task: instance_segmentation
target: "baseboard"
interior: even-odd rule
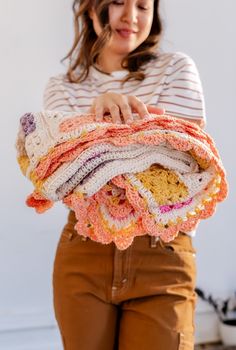
[[[197,344],[201,344],[220,341],[219,328],[219,320],[213,308],[208,304],[200,299],[198,299],[196,310],[195,319],[195,323],[196,327],[195,332],[195,343]]]
[[[63,350],[63,348],[61,344],[55,343],[49,343],[45,344],[35,345],[32,344],[28,346],[24,345],[19,347],[18,346],[8,347],[4,347],[4,350]]]
[[[53,310],[45,309],[30,309],[26,311],[20,310],[15,310],[10,312],[0,313],[0,332],[4,332],[13,331],[36,328],[36,329],[54,326],[57,324],[55,319]]]
[[[63,350],[63,347],[61,341],[60,335],[56,326],[53,328],[47,328],[33,329],[29,330],[23,329],[21,331],[3,332],[0,333],[0,349],[5,350]]]
[[[60,335],[53,312],[49,313],[44,310],[28,310],[28,312],[20,312],[0,314],[0,349],[7,350],[63,350]]]

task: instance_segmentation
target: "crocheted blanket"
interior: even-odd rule
[[[171,241],[177,236],[179,231],[189,232],[195,228],[201,219],[206,219],[214,213],[217,202],[223,201],[226,197],[228,189],[224,168],[213,140],[208,134],[195,124],[165,115],[151,114],[151,118],[140,120],[137,114],[133,113],[134,121],[130,124],[114,124],[108,114],[102,122],[96,122],[93,114],[81,115],[74,113],[47,111],[36,113],[27,113],[21,117],[16,145],[18,162],[23,173],[34,184],[34,192],[27,197],[26,204],[41,213],[50,208],[57,201],[61,201],[74,211],[77,219],[75,228],[80,235],[87,236],[93,240],[105,244],[114,242],[119,250],[123,250],[130,246],[135,236],[147,234],[160,237],[165,242]]]

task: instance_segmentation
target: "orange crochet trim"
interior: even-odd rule
[[[27,197],[26,202],[27,206],[34,208],[35,208],[36,212],[39,213],[43,213],[52,207],[53,207],[54,203],[54,202],[47,199],[37,191],[35,190],[34,192]]]
[[[168,134],[150,135],[133,135],[133,133],[144,129],[144,124],[150,125],[151,121],[140,121],[141,125],[135,126],[135,122],[129,126],[125,124],[120,130],[120,125],[109,126],[107,131],[100,129],[91,132],[78,139],[68,141],[57,146],[45,157],[40,161],[35,171],[36,176],[40,179],[44,179],[51,175],[62,163],[72,161],[76,158],[86,149],[93,145],[106,142],[119,146],[122,146],[134,143],[151,144],[158,145],[165,141],[168,141],[172,147],[178,150],[185,151],[193,150],[199,158],[209,161],[209,152],[205,149],[205,153],[201,146],[199,147],[195,144],[191,148],[191,141],[187,139],[185,140],[181,140],[176,136],[171,134],[170,131],[174,129],[174,125],[177,124],[173,117],[165,117],[169,120],[165,127],[164,120],[160,120],[161,127],[155,125],[154,120],[152,126],[147,128],[146,130],[151,130],[156,129],[162,130],[170,126],[170,129]],[[194,137],[194,139],[201,139],[201,132],[202,134],[202,138],[201,142],[205,144],[218,159],[219,155],[214,145],[214,141],[199,128],[198,132],[189,122],[180,120],[180,124],[187,124],[186,131],[187,134]],[[183,127],[176,127],[176,131],[184,132],[185,131]],[[70,122],[69,121],[65,121],[62,125]],[[122,136],[119,135],[122,131]],[[160,116],[158,120],[159,123]],[[63,129],[65,129],[65,124]]]

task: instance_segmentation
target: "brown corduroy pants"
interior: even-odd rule
[[[197,297],[195,291],[196,269],[195,250],[192,244],[192,238],[182,233],[172,242],[166,243],[159,239],[156,240],[148,235],[136,237],[129,248],[122,251],[117,249],[114,243],[104,245],[78,235],[74,228],[76,221],[74,212],[70,211],[67,223],[62,232],[57,246],[53,271],[53,298],[55,315],[59,328],[63,345],[65,350],[190,350],[194,349],[194,314]]]

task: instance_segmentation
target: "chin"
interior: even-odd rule
[[[109,50],[111,50],[116,53],[120,55],[126,55],[133,51],[139,46],[138,44],[136,45],[133,44],[123,45],[116,43],[115,43],[109,47]],[[116,49],[119,48],[118,50]]]

